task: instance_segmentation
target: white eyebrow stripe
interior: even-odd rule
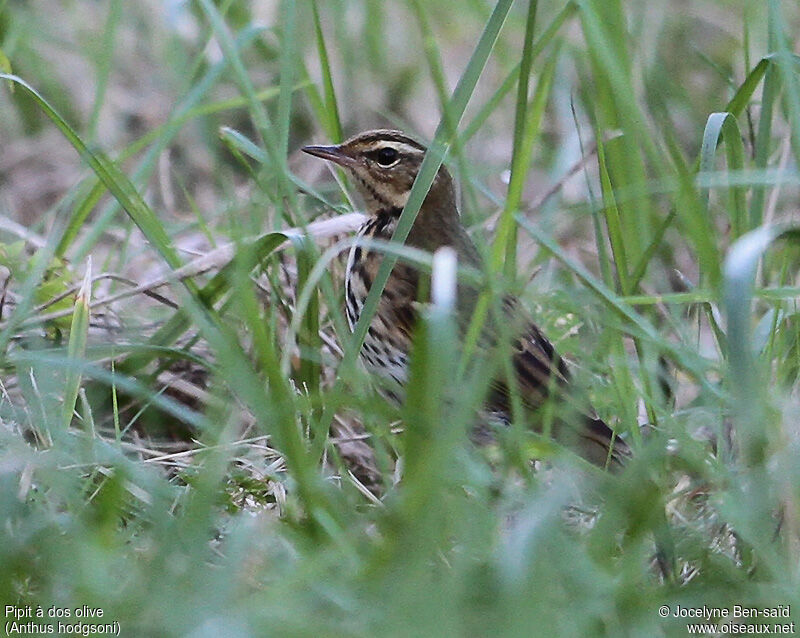
[[[414,146],[404,143],[394,143],[394,146],[398,152],[406,154],[422,154],[425,153],[418,148]]]
[[[369,150],[377,150],[383,148],[392,148],[398,151],[398,153],[413,155],[416,154],[423,154],[423,151],[416,147],[406,143],[389,140],[384,141],[376,141],[372,143]]]

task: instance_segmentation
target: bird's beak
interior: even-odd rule
[[[328,160],[345,167],[351,167],[356,164],[356,160],[352,157],[344,152],[340,145],[334,145],[328,146],[320,145],[304,146],[301,151],[323,159]]]

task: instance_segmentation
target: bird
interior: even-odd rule
[[[304,146],[301,151],[341,166],[348,172],[364,202],[367,216],[349,253],[345,273],[345,310],[350,329],[354,330],[384,254],[365,245],[364,239],[386,241],[391,239],[426,152],[424,145],[398,130],[378,129],[359,133],[340,144]],[[402,387],[407,382],[409,357],[420,304],[420,287],[425,280],[414,264],[398,261],[394,266],[367,331],[359,356],[368,370],[388,382],[383,384],[386,394],[397,402],[402,401]],[[570,374],[567,365],[518,299],[508,295],[503,301],[503,316],[514,317],[511,353],[516,388],[535,429],[537,411],[555,387],[569,398]],[[442,163],[406,239],[405,245],[431,253],[447,245],[454,250],[460,264],[485,271],[484,260],[461,220],[457,204],[455,183],[446,166]],[[630,455],[630,447],[590,408],[576,410],[568,417],[557,417],[551,433],[554,438],[597,466],[618,470]],[[511,393],[503,377],[491,381],[480,421],[473,430],[473,441],[487,443],[496,424],[509,424],[511,420]],[[457,314],[463,335],[478,299],[478,291],[473,286],[458,284]],[[495,332],[482,342],[496,342],[499,329],[488,321],[483,332]]]

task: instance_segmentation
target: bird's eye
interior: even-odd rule
[[[375,157],[376,160],[381,166],[388,167],[398,160],[398,152],[396,149],[389,147],[385,147],[378,150]]]

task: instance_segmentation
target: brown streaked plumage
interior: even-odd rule
[[[397,130],[375,130],[359,134],[337,146],[304,146],[303,151],[343,166],[351,175],[365,203],[369,218],[359,231],[359,236],[387,241],[391,238],[425,154],[425,147]],[[371,323],[360,355],[367,368],[389,381],[388,393],[398,399],[402,394],[417,308],[419,275],[412,265],[399,263],[393,269]],[[508,298],[504,310],[513,326],[518,324],[512,350],[512,360],[519,397],[533,413],[553,388],[565,389],[570,379],[569,371],[550,343],[516,300]],[[406,244],[430,252],[447,245],[455,249],[460,263],[479,268],[484,267],[480,255],[460,220],[457,208],[454,183],[446,167],[441,166],[407,238]],[[556,423],[554,436],[571,447],[588,460],[602,467],[610,457],[619,464],[630,450],[602,420],[578,410],[575,417],[576,424]],[[382,258],[382,253],[356,244],[351,250],[346,268],[345,291],[346,313],[352,330],[358,319]],[[500,422],[510,422],[510,396],[506,383],[498,379],[492,385],[484,410]],[[477,290],[459,284],[458,311],[462,329],[466,327],[477,301]],[[476,429],[475,439],[480,442],[486,439],[487,427]]]

